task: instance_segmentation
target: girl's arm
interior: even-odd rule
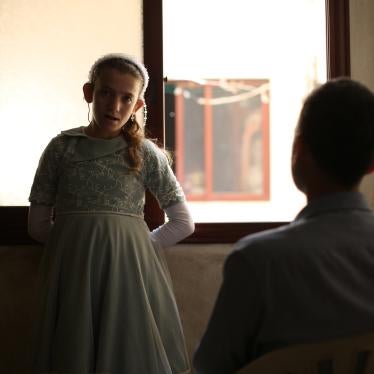
[[[163,248],[171,246],[175,244],[190,235],[194,232],[194,223],[192,219],[191,215],[188,209],[186,202],[180,202],[169,207],[164,210],[168,218],[168,222],[157,228],[151,232],[151,239],[156,242],[160,244]]]
[[[37,241],[43,243],[47,240],[51,229],[53,225],[53,206],[40,205],[31,203],[29,210],[28,219],[28,232],[30,236]]]

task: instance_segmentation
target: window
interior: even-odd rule
[[[60,68],[63,73],[63,80],[81,68],[73,68],[66,57],[82,51],[82,45],[84,45],[88,55],[84,68],[79,74],[85,79],[87,66],[100,53],[105,53],[108,49],[119,48],[124,45],[123,37],[105,39],[104,43],[105,47],[97,47],[98,40],[102,39],[102,28],[88,27],[87,34],[82,24],[84,19],[89,20],[90,24],[94,23],[91,12],[93,3],[88,6],[77,7],[74,1],[64,3],[70,15],[69,27],[56,28],[49,20],[53,19],[54,23],[65,24],[59,10],[47,8],[58,17],[45,17],[45,22],[41,22],[40,13],[44,9],[43,0],[33,3],[32,10],[24,8],[23,13],[37,15],[37,30],[41,31],[42,26],[48,24],[54,31],[54,39],[49,43],[45,43],[45,32],[41,38],[35,34],[35,29],[29,36],[27,31],[16,27],[11,31],[5,28],[7,24],[4,20],[4,14],[8,17],[7,22],[16,22],[20,15],[13,8],[13,2],[9,0],[6,7],[7,11],[0,15],[3,32],[1,41],[5,52],[9,48],[17,49],[17,42],[27,35],[33,39],[19,50],[23,51],[11,62],[9,53],[4,53],[1,64],[8,62],[14,67],[14,71],[10,76],[7,91],[17,91],[20,105],[15,113],[22,117],[22,103],[29,103],[37,97],[42,97],[43,89],[48,83],[48,77],[44,75],[37,76],[37,90],[30,96],[22,96],[22,90],[15,86],[13,78],[25,70],[25,50],[27,54],[28,67],[23,92],[30,83],[30,79],[35,77],[30,68],[30,62],[34,62],[34,66],[47,65],[55,72]],[[144,59],[152,79],[146,98],[149,112],[148,130],[152,137],[163,140],[164,90],[162,23],[162,0],[143,0],[143,47]],[[348,1],[344,0],[338,2],[326,0],[327,27],[328,77],[343,75],[349,75],[349,42]],[[248,233],[279,225],[279,222],[253,222],[209,223],[197,223],[195,234],[187,241],[192,242],[231,242]],[[0,209],[1,244],[21,244],[30,242],[26,232],[27,206],[4,206],[9,204],[4,200]],[[16,123],[12,117],[12,137],[21,141],[16,143],[4,137],[7,143],[12,143],[12,153],[16,149],[20,150],[24,161],[35,136],[28,121],[23,120]],[[154,227],[163,221],[163,215],[151,196],[147,196],[146,217],[149,227]],[[50,131],[50,122],[59,121],[60,113],[64,110],[60,107],[71,103],[71,99],[65,102],[61,101],[61,94],[66,92],[59,86],[54,90],[45,90],[51,95],[55,95],[59,99],[52,116],[43,129],[46,133]],[[17,175],[23,174],[23,178],[34,171],[34,165],[30,167],[21,162],[19,166],[14,164],[11,171],[17,170]],[[124,22],[111,22],[108,28],[109,35],[119,35],[113,28],[116,24],[121,25],[121,35],[134,35],[133,29],[127,33],[123,32]],[[8,99],[2,87],[0,106],[0,117],[9,108]],[[126,50],[138,55],[140,46],[131,46],[127,40]],[[66,42],[69,29],[74,31],[73,44]],[[134,6],[132,20],[140,17],[139,7]],[[24,180],[14,180],[14,186],[25,185]],[[25,17],[24,26],[32,24],[32,20]],[[86,110],[82,109],[82,121],[86,120]],[[5,77],[5,70],[1,68],[0,79]],[[52,62],[46,63],[47,56],[53,56]],[[51,132],[44,135],[45,140],[50,139]],[[80,10],[84,17],[74,16]],[[112,45],[113,41],[120,43],[119,47]],[[15,178],[15,174],[11,173],[9,178]],[[81,26],[75,30],[73,24]],[[43,106],[40,106],[40,113],[43,113]],[[123,14],[117,11],[111,14]],[[2,123],[7,123],[2,116]],[[24,205],[21,201],[16,205]],[[3,180],[5,179],[2,165]],[[10,158],[8,152],[5,157]],[[244,77],[232,77],[236,79]],[[139,38],[141,43],[141,32]],[[72,127],[69,122],[68,127]],[[77,38],[81,35],[82,39]]]
[[[148,11],[145,1],[144,15],[150,17],[144,22],[145,32],[145,61],[148,67],[152,66],[157,76],[158,82],[153,81],[153,91],[150,97],[151,101],[160,103],[159,99],[154,96],[164,93],[164,80],[167,80],[165,90],[168,82],[192,80],[189,76],[183,75],[181,71],[169,74],[162,55],[169,52],[162,48],[168,49],[163,43],[166,38],[173,37],[183,28],[183,24],[178,24],[178,20],[175,21],[176,26],[172,33],[165,34],[162,23],[162,0],[152,3]],[[350,74],[349,57],[349,2],[344,0],[339,2],[325,0],[325,11],[326,23],[322,22],[319,27],[323,28],[326,24],[326,42],[327,78]],[[268,215],[265,209],[257,209],[254,205],[253,213],[259,221],[249,221],[241,222],[237,220],[233,222],[215,222],[200,219],[196,226],[195,234],[189,238],[188,242],[195,243],[232,242],[246,234],[280,225],[285,221],[274,217],[271,221],[267,220]],[[181,63],[174,65],[181,68],[190,65],[208,67],[206,72],[199,75],[208,79],[217,78],[216,64],[201,64],[198,58],[191,62],[184,59],[185,55],[181,55],[173,49],[170,53]],[[214,6],[206,19],[206,27],[200,34],[200,38],[207,43],[206,54],[211,54],[211,49],[207,38],[210,34],[210,25],[215,14],[216,6]],[[159,112],[158,121],[154,116],[149,128],[150,132],[161,139],[163,138],[162,129],[157,123],[163,123],[163,110]],[[190,29],[194,28],[198,18],[205,14],[200,7],[198,12],[191,14],[184,11],[183,15],[190,24]],[[235,39],[231,39],[231,49],[222,48],[222,56],[230,56],[230,52],[243,46]],[[188,48],[190,44],[194,44],[199,42],[196,38],[188,37],[179,41],[182,46]],[[214,204],[213,202],[205,202],[205,208],[200,209],[198,213],[210,211]],[[246,210],[245,205],[240,201],[236,208]],[[240,75],[232,78],[248,79],[248,76]],[[181,2],[171,2],[176,7],[180,6]],[[222,206],[218,208],[220,218],[222,216]],[[226,31],[226,24],[224,24],[221,31]],[[309,80],[313,82],[313,74]],[[295,125],[296,117],[291,125]],[[280,8],[281,11],[285,12],[285,8]],[[147,28],[152,34],[146,33]],[[236,7],[230,2],[230,7]],[[289,139],[292,139],[292,133],[290,133]],[[280,6],[285,6],[282,1]],[[219,19],[225,20],[226,16]],[[164,31],[164,41],[162,36]],[[270,154],[272,149],[270,144]],[[203,5],[200,1],[199,6]]]
[[[285,0],[281,2],[274,0],[233,0],[228,8],[227,3],[211,0],[195,0],[185,1],[163,0],[164,73],[167,77],[166,88],[166,99],[170,98],[170,81],[190,82],[188,88],[179,84],[174,94],[177,105],[175,109],[176,129],[175,145],[176,171],[187,193],[195,222],[228,222],[291,221],[305,203],[304,195],[297,190],[293,183],[290,168],[291,148],[294,130],[304,97],[317,85],[326,82],[326,48],[325,5],[324,0]],[[166,111],[166,145],[173,144],[173,139],[168,139],[168,130],[171,125],[170,115]],[[260,127],[254,138],[250,137],[257,120]]]

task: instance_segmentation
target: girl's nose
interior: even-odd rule
[[[120,111],[120,107],[121,103],[120,98],[114,97],[113,97],[111,101],[111,109],[116,112],[119,112]]]

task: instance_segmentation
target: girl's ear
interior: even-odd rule
[[[137,112],[140,108],[144,106],[144,100],[140,99],[138,99],[134,107],[134,112]]]
[[[83,89],[84,97],[87,103],[92,103],[93,99],[93,84],[88,82],[83,85]]]

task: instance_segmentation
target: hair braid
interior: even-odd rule
[[[127,151],[128,158],[130,170],[137,172],[140,172],[142,165],[142,158],[140,153],[140,149],[141,143],[144,138],[144,133],[143,129],[139,124],[135,118],[134,120],[130,119],[122,128],[123,136],[126,141],[128,146]]]

